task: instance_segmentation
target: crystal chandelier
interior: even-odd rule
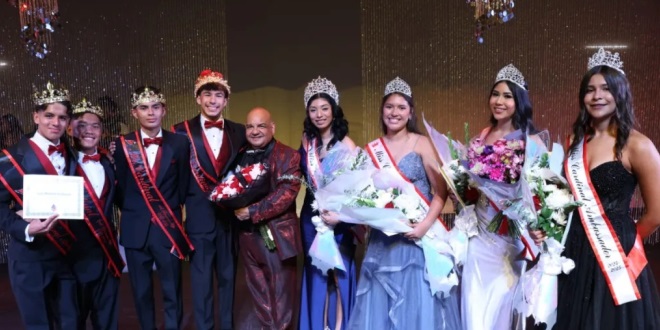
[[[478,43],[483,43],[483,33],[490,28],[496,25],[506,23],[514,17],[513,11],[514,5],[514,0],[466,0],[469,5],[475,8],[475,18],[476,24],[475,37]]]
[[[51,35],[56,29],[60,27],[59,20],[58,4],[57,0],[18,0],[17,5],[19,12],[21,27],[20,36],[26,46],[27,51],[33,56],[42,59],[51,51],[52,39]]]

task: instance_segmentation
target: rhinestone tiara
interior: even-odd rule
[[[527,90],[525,80],[522,74],[513,64],[509,64],[501,69],[496,76],[495,83],[502,81],[509,81],[514,83],[525,90]]]
[[[73,115],[78,114],[91,113],[96,115],[103,119],[104,115],[104,113],[100,106],[95,106],[90,102],[87,101],[84,97],[81,102],[80,102],[74,106]]]
[[[619,53],[612,53],[609,51],[605,51],[605,49],[601,47],[593,56],[589,58],[588,63],[588,71],[597,66],[607,66],[615,69],[625,75],[625,73],[623,70],[623,62],[620,60]]]
[[[64,89],[56,89],[52,83],[48,82],[46,86],[46,90],[39,92],[35,86],[33,86],[34,92],[33,96],[33,100],[36,106],[37,106],[59,102],[70,101],[68,90]]]
[[[200,87],[206,84],[211,83],[215,83],[221,85],[226,88],[227,91],[230,95],[230,87],[227,80],[225,80],[223,75],[219,72],[212,71],[211,69],[204,69],[200,74],[196,80],[195,85],[194,91],[194,95],[197,96],[197,93]]]
[[[156,93],[155,91],[148,88],[144,88],[146,89],[140,94],[132,93],[131,96],[131,103],[133,108],[143,103],[159,102],[166,105],[166,100],[162,93]]]
[[[337,105],[339,104],[339,94],[335,86],[329,79],[323,78],[319,77],[309,82],[305,89],[304,94],[304,104],[306,108],[309,101],[314,95],[322,93],[326,94],[334,100]]]
[[[385,96],[386,96],[393,93],[399,93],[412,97],[412,91],[410,86],[403,80],[397,76],[396,78],[391,81],[385,86],[384,95]]]

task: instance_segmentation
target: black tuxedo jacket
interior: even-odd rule
[[[59,251],[45,235],[35,235],[33,242],[27,242],[25,232],[28,223],[15,213],[23,208],[16,202],[10,210],[10,204],[14,200],[12,194],[6,189],[4,185],[0,184],[0,228],[10,235],[12,240],[9,246],[8,253],[9,258],[27,261],[47,260],[63,257]],[[35,133],[24,137],[15,145],[7,149],[22,168],[26,174],[48,174],[30,144],[29,140]],[[3,152],[0,156],[0,173],[7,182],[13,187],[20,187],[20,194],[22,199],[23,178]],[[67,143],[65,137],[61,141],[66,145],[66,153],[65,158],[66,162],[65,175],[75,176],[77,164],[76,154]]]
[[[188,192],[188,196],[186,200],[186,231],[191,234],[202,233],[206,233],[216,230],[217,222],[226,231],[229,230],[229,225],[234,216],[233,210],[229,211],[224,210],[209,201],[210,192],[203,192],[199,186],[194,176],[191,173]],[[230,157],[226,160],[222,169],[216,179],[221,180],[229,170],[239,151],[246,143],[245,130],[245,126],[226,119],[224,121],[224,134],[227,134],[229,144],[222,144],[222,148],[230,148]],[[187,121],[189,126],[192,137],[192,142],[195,146],[200,165],[207,173],[214,175],[216,174],[212,161],[213,155],[209,155],[204,145],[200,116],[198,115]],[[173,126],[173,130],[178,134],[188,137],[183,122]],[[216,221],[216,219],[223,219],[220,221]]]
[[[120,242],[124,247],[138,249],[144,247],[150,227],[152,215],[149,210],[131,171],[128,159],[124,152],[121,142],[117,138],[116,143],[117,147],[114,156],[116,165],[117,191],[115,202],[121,209],[120,230]],[[165,200],[179,221],[181,221],[182,213],[181,208],[185,201],[190,178],[189,159],[189,146],[188,139],[163,129],[162,134],[161,157],[156,180],[156,185]],[[157,225],[151,229],[160,231],[164,246],[171,246],[170,241]],[[133,132],[125,135],[125,139],[130,140],[142,139],[139,132]]]

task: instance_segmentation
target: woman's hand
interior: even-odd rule
[[[320,212],[320,216],[324,223],[329,226],[333,226],[337,225],[340,221],[339,219],[339,215],[335,212],[329,211],[327,210],[323,210]]]
[[[413,223],[408,225],[414,229],[408,233],[404,233],[404,236],[409,239],[414,240],[418,240],[422,238],[427,232],[431,226],[429,225],[433,223],[427,221],[428,223],[423,222],[419,223]]]
[[[530,236],[534,241],[537,246],[540,246],[547,237],[545,232],[541,230],[528,228],[528,233],[529,231]]]

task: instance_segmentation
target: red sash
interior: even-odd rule
[[[152,216],[151,221],[159,226],[173,245],[171,251],[177,258],[184,259],[194,249],[183,229],[179,220],[166,202],[156,185],[156,179],[153,175],[152,171],[149,171],[145,160],[147,159],[144,152],[139,133],[135,132],[137,139],[133,140],[126,139],[124,135],[119,138],[127,158],[131,172],[138,186],[146,205]]]
[[[113,231],[110,223],[103,212],[103,205],[97,196],[90,182],[82,168],[79,165],[76,170],[78,174],[84,178],[85,197],[84,200],[84,220],[101,247],[108,260],[108,268],[115,277],[120,277],[125,264],[119,250],[117,241],[112,233]],[[107,179],[105,188],[107,188]]]
[[[75,240],[76,240],[67,223],[62,221],[57,221],[57,222],[46,235],[46,236],[57,249],[65,256],[70,251]],[[58,175],[57,172],[50,161],[46,157],[39,147],[31,141],[29,141],[30,145],[35,153],[39,161],[48,175]],[[11,187],[7,180],[0,174],[0,181],[10,193],[18,204],[23,206],[22,193],[22,187]],[[9,152],[6,148],[3,152],[11,162],[21,178],[26,174],[20,165]]]
[[[430,202],[427,198],[400,170],[394,161],[389,150],[385,144],[382,138],[380,138],[369,143],[366,148],[375,166],[380,169],[390,168],[394,168],[401,178],[415,187],[415,191],[422,202],[420,205],[425,213],[427,213],[430,206]],[[450,231],[441,217],[436,218],[442,225],[445,231]]]
[[[185,128],[186,134],[190,142],[191,149],[190,158],[190,163],[192,174],[201,190],[206,193],[210,193],[217,184],[218,182],[217,178],[211,175],[204,170],[200,164],[197,149],[189,127],[188,121],[184,121],[183,124]],[[216,163],[213,157],[213,154],[208,147],[207,152],[212,161],[214,168],[218,171]],[[205,138],[203,129],[201,133],[205,146],[209,145]]]
[[[637,234],[635,243],[627,257],[616,234],[605,212],[599,197],[591,181],[587,160],[587,142],[584,138],[567,157],[565,163],[565,171],[574,196],[582,204],[578,209],[581,221],[586,233],[595,256],[607,282],[615,304],[619,305],[642,298],[635,281],[647,263],[641,237]]]

